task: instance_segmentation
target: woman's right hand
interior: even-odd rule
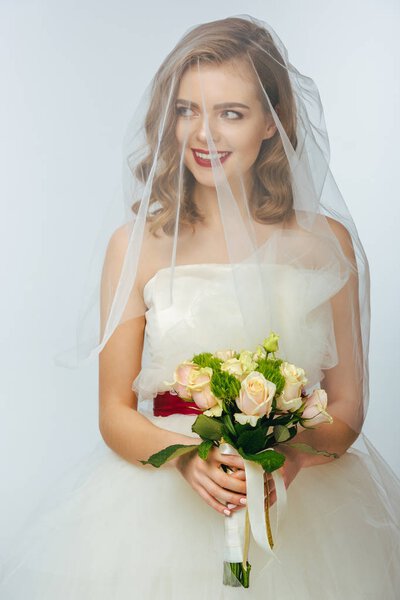
[[[228,515],[237,510],[244,507],[246,503],[246,484],[244,462],[241,456],[222,454],[217,446],[213,446],[210,451],[206,460],[200,458],[196,449],[179,457],[176,463],[176,467],[191,486],[208,504],[218,512]],[[226,474],[221,467],[223,463],[235,472]]]

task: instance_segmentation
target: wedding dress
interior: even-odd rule
[[[224,531],[224,516],[209,507],[174,467],[134,466],[120,457],[101,441],[79,465],[63,476],[24,528],[5,565],[0,583],[0,599],[5,600],[211,600],[243,598],[260,599],[337,600],[396,599],[400,590],[400,557],[399,540],[400,484],[388,466],[362,433],[354,446],[338,459],[327,464],[303,468],[288,488],[288,506],[275,538],[275,557],[266,567],[264,553],[251,538],[249,558],[252,568],[249,589],[226,587],[222,582]],[[196,415],[175,414],[165,417],[152,415],[152,397],[166,389],[175,365],[200,350],[215,350],[229,347],[241,349],[240,309],[234,305],[228,264],[203,264],[176,266],[175,305],[164,304],[168,289],[168,268],[159,270],[146,284],[143,295],[147,306],[143,367],[133,386],[139,396],[139,410],[160,427],[195,437],[191,429]],[[334,278],[329,282],[320,270],[302,273],[313,293],[298,294],[294,303],[285,284],[296,285],[293,277],[284,278],[289,265],[282,265],[280,294],[292,304],[286,315],[288,332],[301,313],[309,312],[308,302],[321,303],[333,294]],[[321,351],[329,328],[328,312],[313,312],[313,322],[307,324],[313,335],[313,345],[299,347],[301,361],[295,355],[287,358],[312,367],[313,355]],[[253,318],[263,321],[263,314],[255,314]],[[274,519],[275,504],[270,511]]]

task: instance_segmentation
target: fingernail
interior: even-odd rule
[[[247,500],[246,498],[242,498],[241,497],[240,502],[242,505],[246,505],[247,504]]]
[[[228,503],[227,506],[228,509],[232,509],[236,507],[237,506],[236,504]]]
[[[225,515],[229,516],[231,513],[231,511],[227,509],[223,509],[225,510],[223,511]]]

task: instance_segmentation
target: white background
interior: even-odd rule
[[[97,234],[109,202],[117,202],[120,195],[121,146],[126,127],[143,90],[165,56],[188,28],[201,22],[246,13],[271,24],[288,49],[290,61],[303,73],[313,78],[319,87],[331,143],[331,168],[356,223],[370,263],[372,280],[371,403],[364,431],[396,472],[400,475],[399,308],[399,138],[399,42],[399,3],[393,0],[314,0],[280,0],[274,1],[204,0],[200,2],[103,0],[0,0],[1,55],[0,142],[1,253],[0,335],[1,351],[0,552],[5,552],[7,542],[35,504],[64,471],[76,464],[100,439],[97,424],[97,363],[76,372],[53,365],[53,356],[71,344],[84,282]]]

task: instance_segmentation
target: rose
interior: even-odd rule
[[[239,360],[238,358],[230,358],[232,359],[225,360],[221,366],[221,371],[226,371],[232,375],[233,375],[239,379],[243,377],[243,366]]]
[[[302,387],[307,381],[304,370],[301,368],[297,367],[293,364],[284,361],[280,366],[280,371],[285,379],[285,385],[282,393],[278,396],[276,405],[279,410],[293,412],[299,409],[303,402],[301,394]]]
[[[302,414],[301,425],[306,428],[309,427],[313,427],[322,423],[332,423],[333,419],[326,410],[328,398],[325,390],[321,389],[317,389],[312,392],[312,394],[306,398],[305,408]]]
[[[266,358],[266,351],[264,347],[260,345],[258,345],[256,351],[253,353],[252,358],[255,361],[257,361],[261,359]]]
[[[221,365],[221,370],[226,371],[241,381],[242,381],[247,374],[251,372],[255,369],[257,365],[253,358],[253,353],[249,351],[242,351],[239,356],[239,358],[231,358],[227,360]]]
[[[243,425],[245,424],[249,424],[254,427],[257,423],[257,422],[260,417],[261,416],[252,415],[248,415],[241,413],[234,413],[234,419],[239,423]]]
[[[211,379],[213,372],[210,367],[203,367],[196,370],[191,373],[190,380],[187,386],[191,393],[192,399],[200,409],[204,411],[213,407],[218,404],[218,400],[211,391]]]
[[[229,359],[234,358],[234,357],[236,353],[235,351],[230,349],[225,349],[227,350],[222,350],[215,352],[213,356],[222,360],[222,361],[226,361]]]
[[[184,399],[191,400],[192,398],[190,387],[189,387],[193,377],[193,374],[199,371],[200,367],[194,363],[190,361],[184,361],[177,366],[174,372],[174,382],[164,382],[168,385],[172,386],[173,388],[180,397]]]
[[[276,352],[278,349],[278,343],[279,335],[273,332],[272,331],[268,337],[264,339],[263,344],[264,347],[267,352]]]
[[[261,417],[265,415],[268,416],[272,407],[272,403],[276,389],[276,385],[272,382],[266,379],[263,374],[256,371],[251,371],[242,382],[238,398],[236,398],[236,403],[238,407],[245,415]]]

